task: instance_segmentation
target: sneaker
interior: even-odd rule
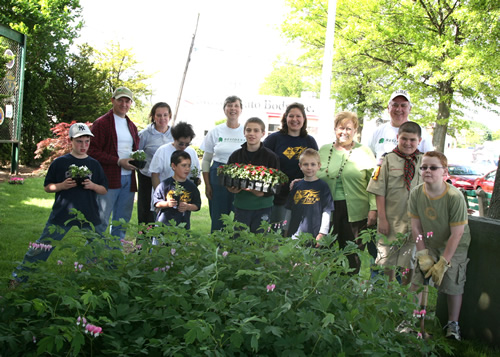
[[[455,340],[459,341],[461,340],[460,329],[458,323],[454,321],[451,321],[443,328],[446,329],[446,337],[452,339],[454,338]]]

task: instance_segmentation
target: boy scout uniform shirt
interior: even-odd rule
[[[367,187],[367,191],[378,196],[384,196],[386,200],[385,207],[386,215],[390,228],[390,232],[387,237],[391,241],[396,240],[396,234],[399,233],[405,234],[410,233],[411,240],[411,221],[408,215],[408,209],[407,204],[409,199],[410,193],[406,186],[404,179],[404,168],[406,159],[399,156],[393,152],[388,152],[383,158],[382,164],[374,174]],[[415,173],[411,185],[412,189],[423,182],[420,170],[423,154],[417,154],[415,165]]]

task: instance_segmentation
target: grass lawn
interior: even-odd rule
[[[25,178],[25,185],[11,185],[6,182],[0,184],[0,195],[2,199],[0,207],[0,283],[6,287],[12,271],[18,261],[21,261],[30,243],[38,239],[49,216],[55,195],[46,193],[43,189],[44,178],[40,177]],[[456,349],[456,355],[463,356],[500,356],[500,352],[485,346],[480,342],[472,341],[461,341],[453,344]],[[210,233],[210,220],[207,200],[204,193],[204,185],[200,185],[202,201],[202,209],[191,214],[191,229],[208,234]],[[48,260],[54,261],[60,259],[72,261],[67,250],[61,253],[56,249]],[[370,260],[367,252],[363,257],[363,268],[361,274],[366,280],[370,274],[369,268]],[[436,301],[436,292],[434,288],[430,288],[428,311],[435,311]],[[65,242],[71,242],[75,244],[84,244],[70,234],[65,238]],[[135,237],[135,227],[131,227],[127,234],[127,239],[132,241]],[[137,213],[135,209],[132,218],[132,222],[137,222]],[[67,265],[66,269],[71,269],[71,265]]]

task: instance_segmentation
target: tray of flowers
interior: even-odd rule
[[[268,168],[264,166],[257,166],[249,164],[244,164],[234,163],[219,166],[217,169],[217,174],[222,185],[229,187],[238,187],[244,189],[246,188],[264,192],[272,192],[276,194],[280,191],[282,184],[288,182],[288,176],[280,170],[272,168]]]

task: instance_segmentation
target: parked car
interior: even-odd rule
[[[485,175],[476,179],[474,183],[474,189],[477,190],[478,188],[482,188],[486,193],[492,193],[495,181],[496,173],[497,169],[491,171]]]
[[[481,176],[481,173],[475,168],[471,166],[452,164],[448,164],[448,176],[445,180],[450,183],[457,188],[461,188],[465,190],[474,190],[474,184],[475,180]]]

